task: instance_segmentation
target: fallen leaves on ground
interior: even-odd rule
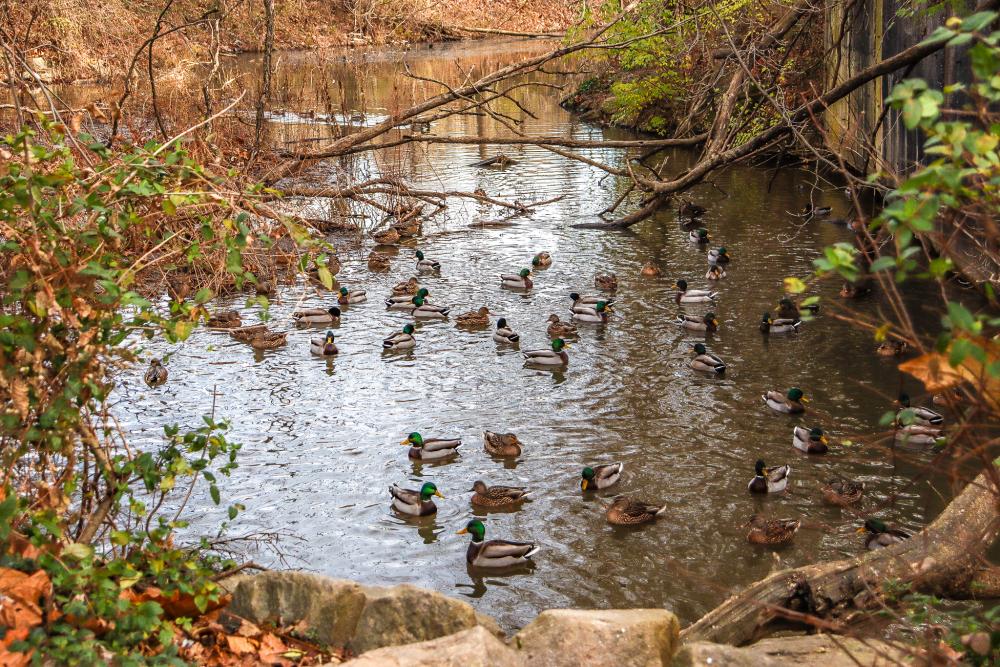
[[[47,574],[43,571],[38,571],[30,575],[10,568],[0,568],[0,627],[7,629],[0,641],[0,665],[7,667],[17,667],[28,664],[31,658],[30,653],[14,653],[8,649],[14,642],[24,640],[32,629],[41,624],[45,617],[45,609],[51,596],[52,584]]]

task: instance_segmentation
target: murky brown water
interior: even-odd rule
[[[788,567],[860,552],[856,513],[821,506],[817,486],[835,473],[867,481],[869,506],[906,527],[918,528],[940,511],[944,499],[921,475],[929,454],[892,455],[880,445],[836,446],[828,456],[807,458],[791,448],[792,425],[819,423],[838,441],[876,433],[879,419],[902,384],[916,397],[921,389],[873,353],[872,338],[824,314],[796,335],[763,337],[756,327],[763,311],[775,304],[785,275],[807,275],[820,247],[849,237],[841,226],[789,216],[808,200],[806,174],[735,168],[693,194],[710,208],[704,223],[735,259],[718,288],[721,331],[707,342],[729,365],[725,378],[706,377],[687,368],[690,344],[702,338],[674,326],[673,279],[686,277],[693,287],[704,287],[705,253],[688,242],[670,210],[621,234],[572,228],[615,200],[624,184],[588,166],[534,147],[503,149],[519,162],[501,172],[468,166],[498,151],[471,145],[398,150],[354,165],[365,176],[388,170],[433,189],[476,190],[524,202],[566,196],[507,227],[470,228],[471,223],[502,217],[496,208],[454,200],[446,214],[426,224],[418,246],[444,266],[440,276],[423,279],[436,301],[462,312],[486,305],[521,333],[523,350],[543,346],[548,313],[568,317],[569,291],[592,292],[595,272],[618,273],[617,315],[608,326],[583,325],[565,372],[525,370],[519,350],[496,345],[488,331],[466,333],[450,322],[418,324],[413,354],[383,355],[380,341],[410,319],[381,305],[392,284],[413,274],[413,250],[401,248],[388,275],[368,272],[361,252],[346,253],[340,282],[369,291],[369,302],[349,307],[336,334],[341,353],[332,363],[310,357],[307,340],[318,330],[295,330],[288,318],[299,300],[314,306],[333,304],[330,296],[304,285],[286,290],[271,309],[279,327],[291,329],[288,346],[260,357],[222,333],[198,331],[184,345],[151,347],[150,354],[169,354],[170,383],[155,391],[141,384],[141,368],[122,383],[117,411],[138,445],[159,444],[163,424],[196,425],[211,406],[213,385],[218,387],[216,414],[233,422],[233,438],[244,443],[239,468],[224,488],[224,501],[247,505],[234,531],[285,531],[303,538],[282,543],[293,566],[379,584],[409,582],[463,597],[512,628],[546,607],[668,607],[687,623],[775,566],[771,550],[748,546],[742,525],[753,512],[804,519],[794,544],[777,552]],[[418,72],[451,82],[506,62],[538,45],[474,44],[390,54],[361,63],[325,62],[321,71],[285,57],[280,89],[306,90],[299,108],[319,108],[332,92],[376,115],[436,88],[400,76],[402,59]],[[537,541],[541,546],[534,571],[480,575],[465,569],[466,537],[454,535],[472,515],[467,488],[477,479],[532,488],[536,498],[517,512],[489,514],[486,536]],[[668,515],[638,531],[613,529],[605,521],[601,505],[612,493],[582,499],[578,479],[583,464],[617,460],[626,464],[622,481],[614,490],[669,504]],[[582,124],[557,106],[558,92],[521,90],[539,118],[524,120],[527,133],[591,138],[628,135]],[[405,520],[391,512],[387,487],[395,482],[415,487],[432,479],[447,497],[431,520]],[[414,464],[398,442],[415,429],[428,437],[463,438],[460,456],[443,464]],[[757,457],[793,468],[789,494],[755,499],[745,491]],[[776,415],[761,405],[760,393],[797,384],[813,399],[814,414],[805,419]],[[497,273],[516,271],[543,249],[556,259],[527,295],[499,289]],[[517,463],[498,463],[481,450],[482,429],[515,431],[527,446]],[[434,134],[504,134],[493,121],[465,116],[434,124]],[[194,528],[210,532],[225,516],[202,492],[194,502]],[[278,141],[321,134],[322,126],[281,124]],[[816,199],[843,216],[848,202],[832,187]],[[622,150],[587,150],[586,156],[620,165]],[[663,269],[662,279],[640,278],[638,269],[649,259]],[[676,151],[669,169],[679,169],[691,156]],[[878,299],[857,304],[865,310],[878,307]],[[820,293],[835,301],[835,284]],[[333,175],[331,165],[313,172]]]

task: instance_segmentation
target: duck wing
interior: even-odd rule
[[[329,315],[328,310],[320,308],[307,308],[309,309],[304,309],[293,312],[293,318],[300,318],[305,317]]]
[[[405,504],[412,505],[419,505],[422,501],[418,491],[403,488],[396,485],[394,485],[388,488],[393,498]]]
[[[527,497],[530,493],[523,487],[516,487],[497,485],[488,487],[486,495],[489,498],[499,500],[520,500]]]
[[[490,559],[511,558],[527,558],[537,552],[538,548],[534,543],[518,542],[502,540],[491,540],[484,543],[479,552],[479,556]]]
[[[431,439],[427,440],[424,440],[423,449],[428,452],[441,451],[457,448],[461,443],[461,439]]]
[[[768,476],[768,482],[772,485],[778,484],[784,481],[786,481],[791,471],[790,466],[784,465],[779,467],[770,469]]]
[[[599,480],[616,480],[623,470],[623,463],[619,462],[600,465],[594,467],[595,477]]]

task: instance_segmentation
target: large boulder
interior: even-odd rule
[[[904,664],[905,655],[884,642],[876,640],[862,641],[845,637],[838,637],[834,640],[827,635],[812,635],[766,639],[742,648],[707,642],[694,642],[683,645],[673,660],[673,667],[797,667],[803,665],[822,667],[856,667],[860,665],[871,667]]]
[[[679,624],[675,615],[663,609],[601,610],[583,610],[561,609],[544,611],[513,638],[512,642],[531,667],[649,667],[661,667],[669,664],[678,643]]]
[[[399,646],[390,646],[369,651],[346,663],[350,667],[526,667],[520,655],[505,645],[490,632],[480,625],[451,635],[427,641]]]
[[[348,646],[356,655],[378,648],[424,641],[441,637],[475,627],[478,623],[476,613],[470,605],[435,592],[405,584],[389,588],[364,586],[365,604],[358,621],[354,635]]]

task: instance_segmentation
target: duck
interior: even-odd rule
[[[417,250],[415,255],[417,260],[416,265],[416,269],[418,273],[426,273],[439,272],[441,269],[441,264],[437,261],[425,258],[423,251]]]
[[[489,319],[490,311],[485,305],[476,311],[471,311],[461,314],[456,317],[456,326],[461,327],[484,327],[489,325]]]
[[[411,301],[413,305],[410,312],[415,318],[432,319],[446,319],[450,311],[447,307],[438,306],[427,303],[422,297],[416,296]]]
[[[784,297],[778,302],[778,308],[777,319],[789,319],[797,321],[802,317],[799,309],[791,299]]]
[[[768,311],[763,314],[759,328],[762,333],[769,334],[796,333],[802,321],[790,319],[774,319]]]
[[[881,520],[877,518],[870,518],[865,521],[863,526],[858,528],[856,532],[860,534],[867,533],[865,540],[865,546],[867,550],[872,551],[891,546],[903,542],[911,537],[909,533],[898,529],[893,529],[888,526]]]
[[[796,425],[793,429],[793,447],[800,451],[811,454],[824,454],[828,452],[828,440],[821,428],[817,427],[809,429]]]
[[[645,277],[657,277],[661,275],[661,271],[652,261],[648,261],[641,269],[640,274]]]
[[[571,311],[572,307],[581,306],[594,306],[597,302],[602,301],[609,305],[613,304],[614,300],[603,296],[593,295],[585,295],[581,296],[578,292],[572,292],[568,295],[572,302]]]
[[[252,337],[249,342],[254,349],[261,350],[269,350],[284,346],[287,342],[287,332],[274,332],[265,330]]]
[[[729,255],[726,247],[723,246],[716,249],[709,250],[707,254],[707,260],[710,265],[726,264],[731,261],[731,256]]]
[[[584,467],[581,474],[581,491],[596,490],[602,490],[611,487],[619,481],[623,468],[623,463],[619,462],[597,465]]]
[[[573,319],[581,322],[594,323],[606,323],[609,319],[612,309],[605,301],[599,301],[592,306],[584,305],[574,306],[572,310],[573,314]]]
[[[262,323],[258,324],[240,327],[230,331],[230,337],[240,342],[249,343],[251,339],[263,332],[267,331],[266,324]]]
[[[208,319],[206,323],[208,327],[229,329],[242,326],[242,321],[239,312],[231,309],[230,311],[218,312],[212,314]]]
[[[755,514],[750,519],[744,526],[750,528],[747,537],[748,542],[755,544],[777,546],[791,541],[801,525],[801,521],[796,519],[766,519]]]
[[[492,337],[494,341],[499,343],[516,344],[519,340],[519,335],[510,328],[505,318],[502,317],[497,320],[496,327]]]
[[[679,315],[675,321],[675,323],[685,328],[695,331],[703,331],[709,333],[717,332],[719,324],[714,313],[710,312],[701,317],[687,314]]]
[[[682,199],[678,209],[678,217],[683,218],[688,218],[692,219],[700,217],[706,212],[706,208],[696,204],[686,199]]]
[[[501,507],[515,505],[529,498],[531,493],[524,488],[499,485],[488,486],[483,480],[477,480],[470,489],[473,493],[470,504],[486,507]]]
[[[372,235],[373,240],[379,245],[390,245],[398,243],[401,237],[401,236],[398,230],[390,226],[390,227],[385,230]]]
[[[334,335],[333,331],[327,331],[323,338],[312,338],[310,342],[310,350],[313,355],[322,356],[332,356],[338,354],[338,349],[334,342]]]
[[[555,338],[551,340],[551,348],[523,352],[526,362],[530,364],[550,366],[564,366],[568,364],[569,359],[566,350],[568,346],[562,338]]]
[[[779,391],[769,390],[761,398],[769,408],[778,412],[789,414],[798,414],[804,412],[805,408],[803,403],[808,401],[799,387],[791,387],[784,396]]]
[[[790,466],[784,465],[774,468],[766,468],[763,460],[759,459],[755,465],[755,475],[748,484],[748,491],[752,493],[778,493],[783,492],[787,488],[788,480],[791,470]]]
[[[383,272],[388,271],[391,267],[391,259],[387,254],[378,252],[373,250],[369,255],[367,262],[367,265],[370,270],[374,272]]]
[[[688,289],[688,285],[685,279],[678,279],[673,286],[678,291],[675,297],[675,302],[679,304],[686,303],[702,303],[713,302],[718,298],[718,293],[709,290],[693,289]]]
[[[516,289],[531,289],[533,286],[533,281],[529,278],[532,270],[525,268],[520,270],[518,274],[500,274],[501,284],[502,287]]]
[[[415,295],[420,288],[419,280],[415,277],[412,277],[405,281],[400,282],[393,286],[391,291],[393,296],[398,296]]]
[[[415,347],[416,343],[415,337],[413,336],[414,328],[413,324],[406,324],[401,331],[390,336],[383,341],[383,349],[388,350],[396,350],[411,349]]]
[[[901,393],[897,401],[900,409],[897,413],[896,420],[900,423],[913,424],[925,426],[937,426],[943,424],[944,420],[942,415],[934,411],[924,407],[915,407],[911,406],[909,394]]]
[[[410,459],[429,460],[435,460],[444,458],[457,453],[457,449],[461,444],[461,439],[424,439],[419,432],[412,432],[400,444],[410,446],[408,455]]]
[[[398,222],[392,225],[392,229],[396,230],[401,237],[412,237],[418,235],[422,230],[422,222],[418,219],[415,218],[408,221],[404,221]]]
[[[433,482],[425,482],[419,490],[404,489],[395,484],[389,488],[392,499],[392,507],[397,511],[404,514],[415,516],[427,516],[437,513],[437,507],[431,498],[435,496],[444,499],[444,497]]]
[[[914,424],[898,427],[895,432],[894,439],[902,443],[914,446],[929,445],[936,445],[942,436],[941,429],[929,426]]]
[[[338,302],[342,305],[355,304],[365,302],[367,299],[366,290],[350,290],[346,287],[341,287],[339,291]]]
[[[864,279],[854,283],[845,281],[839,293],[839,297],[847,299],[854,299],[861,298],[870,294],[873,286],[870,278]]]
[[[516,457],[521,455],[522,449],[520,442],[516,435],[512,433],[504,433],[504,434],[488,431],[483,432],[484,447],[485,451],[492,456],[503,457]]]
[[[716,281],[726,278],[726,272],[720,265],[710,265],[705,275],[705,280]]]
[[[703,343],[697,343],[692,347],[696,355],[689,363],[690,367],[698,371],[719,374],[723,374],[726,369],[725,363],[717,356],[708,352]]]
[[[900,356],[907,350],[908,346],[907,341],[887,339],[881,342],[876,348],[876,354],[887,357],[896,356]]]
[[[547,320],[549,323],[546,332],[550,339],[557,338],[561,338],[577,335],[577,328],[575,325],[561,321],[558,315],[554,314],[550,314]]]
[[[535,255],[532,259],[532,267],[537,269],[540,268],[547,268],[552,265],[553,261],[550,253],[544,251]]]
[[[429,291],[425,288],[419,288],[413,296],[407,294],[395,295],[391,296],[385,300],[385,304],[391,309],[404,310],[413,310],[413,299],[417,297],[427,300],[429,296]]]
[[[150,364],[144,376],[144,380],[147,385],[154,388],[165,384],[168,378],[168,371],[162,364],[161,360],[153,358],[150,362]]]
[[[701,228],[689,231],[688,240],[691,242],[699,244],[706,244],[710,242],[711,238],[705,228]]]
[[[531,563],[531,557],[539,551],[539,547],[529,542],[516,542],[504,540],[496,540],[484,541],[485,535],[485,526],[482,521],[475,519],[467,523],[466,527],[458,531],[458,534],[472,534],[472,540],[466,552],[466,561],[470,566],[480,568],[502,568]]]
[[[595,276],[594,283],[596,288],[608,291],[615,291],[618,287],[617,275],[613,273],[611,274],[600,274]]]
[[[934,395],[932,399],[932,403],[937,406],[946,407],[950,405],[959,405],[965,401],[960,390],[956,389],[951,389],[940,392]]]
[[[832,207],[827,206],[823,207],[814,207],[811,203],[804,205],[802,213],[803,216],[811,216],[824,217],[830,215],[832,211]]]
[[[822,496],[824,501],[829,504],[842,507],[848,506],[857,502],[861,499],[865,488],[865,483],[841,478],[836,478],[828,481],[821,489]]]
[[[667,505],[656,505],[622,495],[615,497],[612,503],[605,513],[608,523],[615,525],[638,525],[652,522],[661,514],[666,511]]]
[[[297,325],[332,324],[339,324],[341,315],[341,311],[339,307],[334,306],[327,309],[319,308],[311,308],[293,312],[293,319]]]

